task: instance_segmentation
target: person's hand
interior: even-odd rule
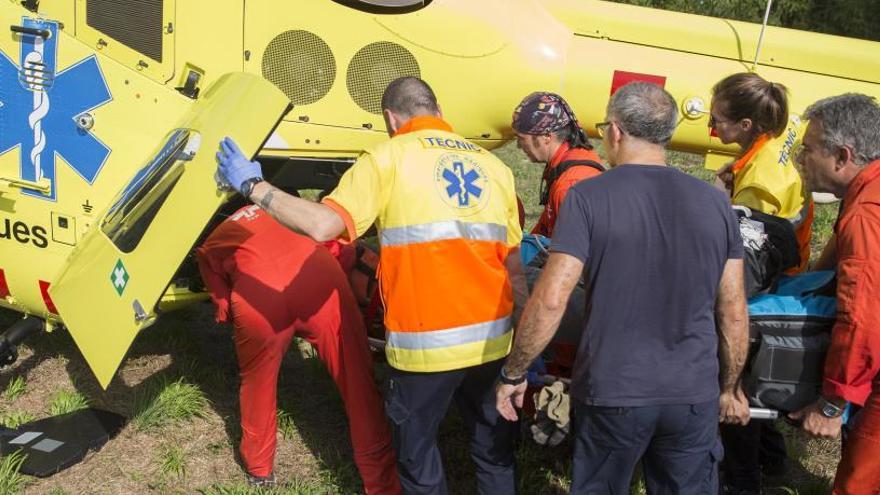
[[[720,422],[728,424],[746,425],[750,419],[750,412],[747,398],[741,387],[737,387],[734,392],[722,392],[719,399],[720,409]]]
[[[724,189],[728,191],[731,191],[733,187],[734,177],[732,170],[732,168],[735,162],[731,161],[726,164],[716,171],[716,177],[717,181],[716,183],[719,187]]]
[[[525,393],[527,389],[527,381],[517,385],[509,385],[498,382],[496,386],[496,407],[501,416],[510,421],[517,421],[518,417],[515,409],[522,408]]]
[[[822,414],[818,401],[798,411],[789,414],[789,418],[802,423],[803,429],[809,434],[817,437],[826,438],[836,438],[840,433],[842,425],[842,417],[828,418]]]
[[[220,142],[220,150],[217,154],[218,164],[218,171],[222,178],[238,192],[242,193],[242,185],[247,181],[254,178],[262,178],[261,166],[258,162],[249,160],[231,138],[227,137]]]

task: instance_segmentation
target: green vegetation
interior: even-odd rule
[[[831,203],[833,204],[816,205],[813,227],[813,234],[811,242],[811,249],[813,258],[817,257],[821,252],[831,235],[833,230],[833,226],[837,218],[839,203]]]
[[[25,455],[19,451],[0,458],[0,495],[11,495],[19,493],[24,487],[26,483],[26,478],[18,471],[25,459]]]
[[[290,412],[279,409],[277,411],[277,428],[281,433],[283,439],[289,440],[295,437],[296,433],[296,428],[292,416]]]
[[[337,487],[332,485],[317,484],[309,482],[294,481],[280,484],[276,487],[271,489],[265,488],[257,488],[251,487],[243,483],[227,484],[214,484],[207,488],[199,490],[198,493],[202,495],[324,495],[341,493]]]
[[[0,418],[0,424],[9,428],[16,428],[22,424],[35,420],[35,415],[27,411],[12,411],[3,414]]]
[[[148,386],[146,391],[140,394],[136,400],[138,412],[133,419],[134,428],[142,431],[203,416],[205,410],[208,405],[208,401],[204,394],[198,386],[185,382],[182,377],[173,382],[169,382],[167,377],[160,377]]]
[[[163,476],[174,476],[181,479],[185,478],[187,470],[186,452],[181,447],[174,445],[167,445],[162,447],[159,460],[160,471]]]
[[[3,395],[7,400],[12,401],[19,397],[25,393],[27,388],[25,378],[22,376],[16,376],[8,383],[6,388],[3,393]]]
[[[877,0],[787,0],[773,3],[769,20],[770,25],[872,40],[880,40],[880,17],[871,14],[877,13]],[[758,23],[763,21],[767,0],[721,0],[703,1],[681,0],[611,0],[616,2],[664,9]]]
[[[89,404],[87,399],[81,394],[75,391],[67,391],[63,390],[56,393],[52,400],[49,410],[50,415],[54,416],[68,413],[87,408]]]
[[[825,495],[832,492],[832,480],[824,479],[822,480],[814,481],[806,484],[805,486],[800,489],[796,489],[787,487],[780,487],[780,492],[786,495]]]

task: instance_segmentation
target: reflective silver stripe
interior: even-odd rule
[[[400,227],[382,229],[380,241],[383,246],[391,246],[451,239],[460,239],[507,242],[507,228],[503,225],[491,223],[475,223],[456,221],[443,221],[439,222]]]
[[[511,330],[511,317],[508,316],[497,320],[449,329],[423,332],[388,332],[386,346],[395,348],[415,350],[434,349],[454,346],[493,339],[503,335]]]

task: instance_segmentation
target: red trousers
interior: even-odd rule
[[[868,398],[864,408],[859,412],[853,431],[849,434],[842,453],[842,457],[835,476],[833,494],[838,495],[875,495],[880,494],[880,393],[875,390]]]
[[[240,397],[242,436],[240,450],[246,468],[252,475],[264,476],[272,472],[276,443],[276,395],[278,374],[282,359],[294,335],[304,338],[314,347],[340,391],[348,417],[355,461],[368,494],[401,494],[389,427],[373,378],[372,363],[362,318],[345,276],[336,260],[323,247],[314,251],[304,260],[296,256],[268,261],[264,266],[249,266],[246,273],[238,273],[233,281],[230,298],[234,329],[234,337],[240,370]]]

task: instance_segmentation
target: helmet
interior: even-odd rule
[[[564,99],[557,94],[548,92],[534,92],[523,99],[521,103],[515,108],[512,119],[512,126],[515,131],[523,134],[538,135],[553,133],[569,126],[573,129],[571,140],[580,145],[588,142],[585,135],[579,125],[573,111]]]

